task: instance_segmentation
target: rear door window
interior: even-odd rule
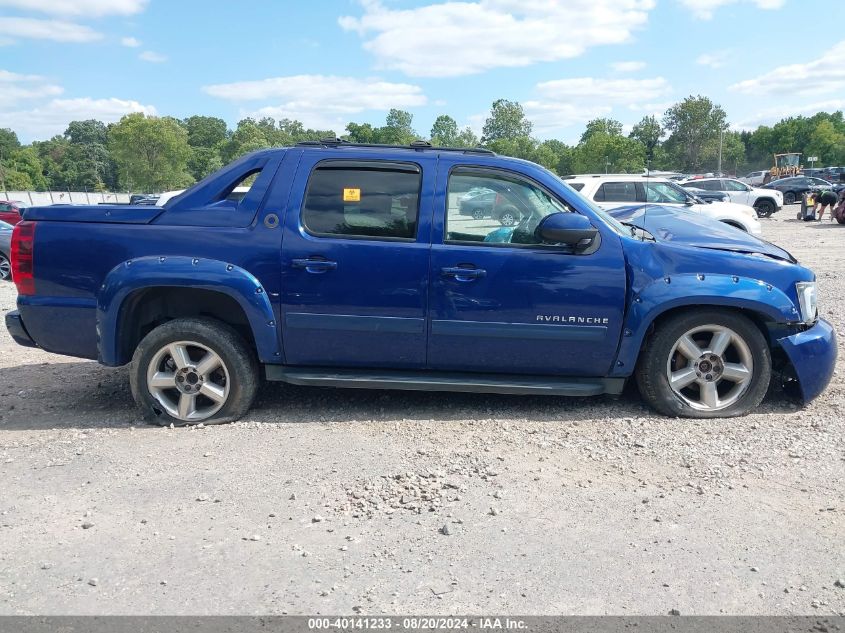
[[[637,191],[636,182],[607,182],[602,184],[594,196],[594,200],[605,202],[637,202]]]
[[[415,240],[417,232],[421,178],[421,168],[415,164],[374,161],[326,161],[316,166],[310,177],[302,210],[302,225],[308,233],[317,236],[334,237]]]

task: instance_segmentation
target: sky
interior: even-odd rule
[[[244,116],[300,119],[307,127],[343,132],[348,121],[382,124],[390,107],[411,111],[417,131],[426,137],[436,116],[446,114],[479,133],[494,99],[518,100],[534,125],[534,136],[576,142],[589,119],[608,116],[622,121],[626,131],[646,114],[662,115],[669,106],[687,96],[701,94],[724,106],[733,129],[752,129],[787,116],[845,109],[845,0],[310,0],[254,0],[248,3],[219,0],[0,0],[0,126],[14,129],[24,143],[61,134],[70,120],[94,118],[110,123],[134,111],[181,118],[196,114],[220,116],[233,128]]]

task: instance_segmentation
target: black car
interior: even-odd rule
[[[158,200],[159,196],[150,194],[134,194],[130,196],[129,205],[147,205],[154,206]]]
[[[490,190],[479,193],[471,193],[462,198],[459,204],[459,214],[465,216],[469,216],[477,220],[492,216],[492,212],[496,202],[497,194]]]
[[[831,182],[816,177],[798,176],[778,179],[762,186],[762,188],[775,189],[782,192],[784,199],[784,204],[792,204],[800,201],[803,194],[812,190],[823,190],[828,189],[837,190],[841,187],[834,186]]]
[[[459,214],[463,216],[469,216],[476,220],[480,220],[489,217],[497,221],[504,226],[513,226],[519,222],[523,216],[506,192],[497,192],[490,190],[483,190],[476,193],[472,191],[461,199],[459,203]]]
[[[718,202],[731,202],[730,197],[726,192],[720,191],[710,191],[683,184],[684,188],[698,198],[707,203]]]
[[[818,176],[835,184],[845,183],[845,167],[826,167]]]

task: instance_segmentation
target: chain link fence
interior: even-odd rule
[[[33,206],[41,206],[55,204],[128,204],[130,199],[130,193],[95,192],[79,191],[13,191],[0,189],[0,200],[7,200],[20,201]]]

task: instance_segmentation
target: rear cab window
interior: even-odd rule
[[[378,161],[327,160],[317,164],[310,175],[301,213],[301,222],[306,232],[317,237],[337,237],[353,239],[381,239],[415,241],[417,233],[422,172],[420,166],[413,163]]]

